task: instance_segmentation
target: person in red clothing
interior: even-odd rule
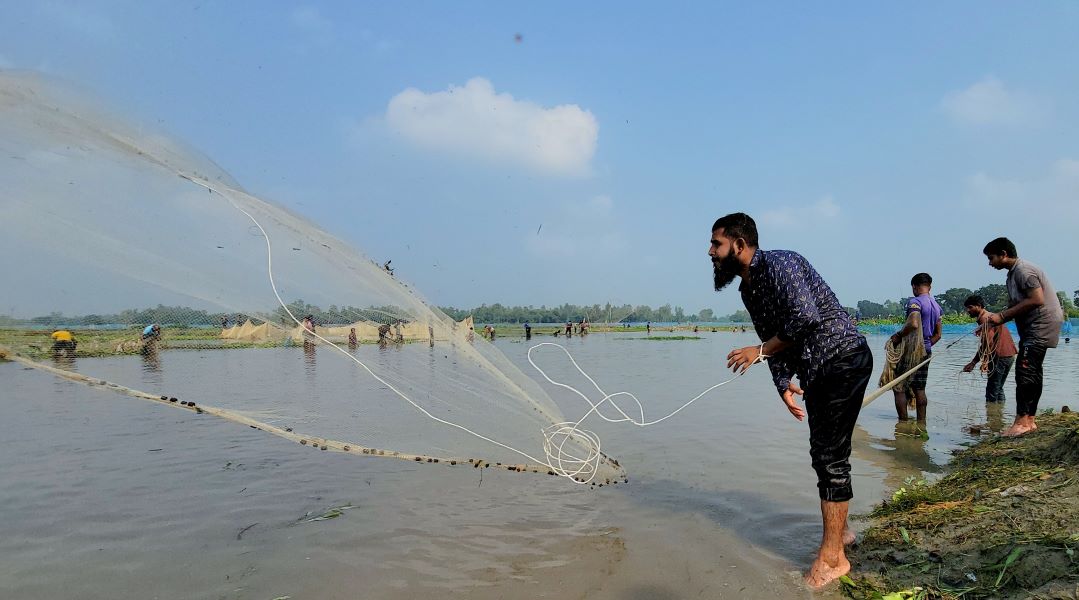
[[[988,311],[986,310],[984,301],[979,295],[972,295],[965,300],[964,305],[967,313],[979,323],[978,330],[981,341],[977,354],[962,370],[969,373],[981,362],[981,371],[987,373],[988,377],[986,388],[986,401],[990,403],[1003,403],[1005,399],[1003,387],[1014,362],[1017,350],[1008,328],[1004,324],[992,325],[987,322]]]

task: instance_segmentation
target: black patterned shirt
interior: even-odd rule
[[[793,345],[767,360],[779,394],[786,391],[793,375],[797,375],[803,389],[809,389],[826,362],[866,344],[865,340],[828,285],[804,257],[793,251],[779,250],[763,251],[757,248],[749,268],[749,276],[739,287],[744,304],[762,342],[774,336]]]

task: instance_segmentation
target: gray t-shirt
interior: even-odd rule
[[[1030,290],[1041,288],[1044,296],[1044,304],[1015,318],[1021,342],[1035,342],[1050,348],[1057,348],[1063,317],[1063,312],[1056,292],[1043,270],[1035,264],[1018,258],[1016,264],[1009,270],[1006,284],[1009,297],[1009,307],[1014,306],[1028,297]]]

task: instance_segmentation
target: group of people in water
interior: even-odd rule
[[[136,348],[140,354],[147,355],[156,354],[158,343],[161,338],[161,326],[155,323],[146,326],[142,329],[138,340],[130,340],[121,343],[119,350],[129,351]],[[62,358],[71,359],[76,358],[78,342],[73,332],[67,329],[59,329],[53,331],[49,337],[54,341],[50,348],[53,358]]]
[[[855,540],[846,520],[852,492],[849,460],[852,436],[873,368],[873,356],[866,340],[824,279],[802,255],[788,250],[760,250],[755,220],[743,212],[723,216],[713,224],[709,250],[715,291],[720,291],[739,278],[738,290],[762,344],[731,350],[727,366],[739,373],[758,362],[767,361],[778,396],[792,416],[801,422],[808,415],[811,462],[816,474],[824,532],[818,553],[805,578],[807,584],[818,589],[846,574],[851,569],[843,548]],[[1015,437],[1036,430],[1035,415],[1042,392],[1043,362],[1047,351],[1057,346],[1064,314],[1054,288],[1042,268],[1020,257],[1014,244],[1002,236],[987,243],[981,251],[991,268],[1007,271],[1008,306],[998,312],[988,311],[982,298],[973,295],[965,301],[968,314],[977,319],[981,345],[969,371],[981,364],[988,374],[987,401],[1003,402],[1002,384],[1013,361],[1016,365],[1016,420],[1003,434]],[[899,419],[908,419],[908,395],[914,398],[918,418],[924,421],[927,402],[925,391],[929,361],[942,333],[942,311],[931,295],[932,276],[920,272],[911,279],[912,296],[906,303],[907,318],[900,330],[888,340],[886,349]],[[1005,324],[1014,320],[1020,338],[1016,347]]]

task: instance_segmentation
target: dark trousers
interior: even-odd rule
[[[1014,356],[1007,357],[994,357],[988,376],[986,387],[986,401],[989,402],[1001,403],[1005,402],[1005,396],[1003,388],[1005,382],[1015,360]]]
[[[813,467],[817,475],[820,499],[835,502],[849,501],[853,497],[850,475],[851,438],[873,367],[873,357],[867,345],[835,358],[826,363],[811,385],[805,390],[805,400],[810,431],[810,453]]]
[[[1016,386],[1017,416],[1034,416],[1043,390],[1043,363],[1047,348],[1040,344],[1021,340],[1016,365]]]

